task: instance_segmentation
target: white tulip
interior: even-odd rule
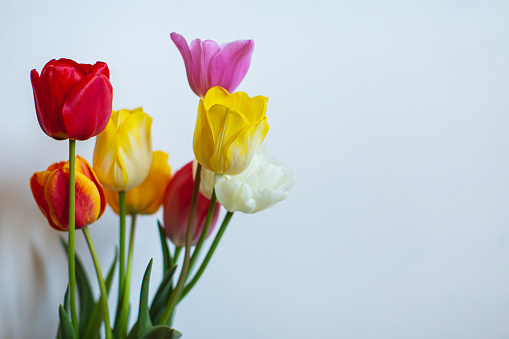
[[[288,197],[288,191],[294,183],[295,179],[294,174],[284,169],[282,164],[273,157],[267,157],[265,148],[261,148],[254,156],[249,166],[244,172],[234,176],[216,174],[202,167],[200,192],[209,198],[211,197],[213,187],[216,191],[217,201],[225,207],[228,211],[233,212],[239,211],[246,213],[254,213],[263,210]]]

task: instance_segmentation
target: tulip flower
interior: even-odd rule
[[[152,165],[153,157],[151,142],[151,130],[152,118],[144,112],[142,108],[131,110],[124,109],[112,112],[110,120],[105,130],[97,136],[93,159],[94,168],[102,184],[107,187],[118,192],[129,190],[141,184],[147,176]]]
[[[32,192],[37,204],[42,212],[48,220],[50,226],[59,231],[68,231],[69,176],[69,161],[52,164],[46,171],[34,173],[30,180],[30,184]],[[87,161],[78,155],[76,158],[75,177],[75,228],[80,229],[96,221],[104,212],[106,205],[106,198],[98,179],[94,171]]]
[[[185,246],[186,234],[192,197],[194,183],[193,176],[193,162],[191,161],[178,171],[175,174],[168,187],[164,201],[164,224],[166,234],[175,245],[181,247]],[[192,246],[197,244],[204,227],[210,202],[210,200],[201,194],[199,194],[195,219],[194,222],[194,233],[192,239]],[[219,204],[216,203],[210,228],[207,237],[212,232],[216,224],[219,212]]]
[[[171,169],[168,163],[168,154],[161,151],[155,151],[153,154],[153,162],[148,175],[144,181],[138,186],[126,192],[126,213],[131,215],[136,214],[152,214],[157,212],[161,206],[169,183],[171,179]],[[119,197],[118,192],[105,187],[104,189],[108,203],[115,213],[119,215]]]
[[[246,213],[254,213],[265,209],[287,198],[289,194],[288,191],[294,183],[296,177],[290,172],[285,170],[282,164],[278,162],[275,158],[267,157],[265,149],[261,148],[255,155],[249,166],[245,171],[238,175],[232,176],[221,176],[202,168],[201,179],[200,192],[206,196],[210,197],[214,187],[218,202],[222,205],[230,212],[234,212],[238,211]]]
[[[184,61],[189,84],[194,93],[200,97],[205,95],[209,89],[215,86],[221,86],[230,92],[234,92],[246,74],[249,68],[254,47],[254,40],[239,40],[220,45],[211,40],[202,41],[198,39],[192,41],[189,47],[184,37],[174,32],[170,36],[180,52]]]
[[[86,140],[102,132],[106,126],[110,118],[112,107],[112,87],[109,81],[109,70],[107,64],[103,62],[98,62],[93,65],[85,64],[79,64],[72,60],[66,59],[50,60],[44,67],[40,76],[34,68],[31,72],[31,78],[38,121],[43,131],[49,136],[58,140],[68,139],[81,140]]]
[[[259,148],[269,129],[266,117],[266,105],[268,98],[261,96],[250,98],[246,93],[238,92],[231,94],[221,87],[214,87],[207,92],[204,98],[200,98],[193,143],[193,147],[196,159],[203,167],[218,174],[231,175],[239,174],[247,168],[253,156]]]

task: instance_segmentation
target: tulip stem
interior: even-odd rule
[[[116,336],[119,336],[121,331],[119,325],[123,324],[122,323],[122,315],[124,295],[125,279],[125,255],[126,221],[126,191],[119,191],[119,209],[120,225],[119,266],[119,281],[118,300],[115,321],[115,332]]]
[[[233,212],[228,212],[225,217],[221,226],[207,254],[196,274],[188,285],[186,285],[180,298],[179,302],[185,297],[198,281],[205,270],[215,251],[229,223],[233,215]]]
[[[76,310],[76,290],[75,259],[75,149],[76,141],[72,139],[69,139],[69,200],[68,231],[68,254],[69,276],[71,315],[72,322],[76,337],[79,338],[77,311]]]
[[[83,233],[86,239],[94,264],[101,293],[100,300],[103,312],[103,316],[105,328],[106,339],[111,339],[112,335],[109,316],[109,311],[107,297],[107,291],[102,273],[101,267],[88,227],[83,228]]]
[[[165,324],[172,318],[170,318],[177,303],[180,298],[180,293],[185,283],[187,276],[190,260],[190,256],[192,240],[194,228],[194,221],[196,213],[199,189],[200,185],[201,171],[202,167],[198,163],[194,184],[187,230],[186,236],[184,260],[181,272],[176,286],[172,293],[168,302],[158,323],[160,325]]]
[[[126,279],[125,288],[123,296],[123,306],[121,322],[120,330],[121,334],[120,337],[125,338],[127,331],[128,315],[128,311],[130,288],[131,277],[132,265],[134,249],[134,243],[136,223],[136,214],[132,214],[131,222],[130,239],[129,244],[127,264]]]
[[[189,278],[189,276],[192,272],[194,266],[197,260],[202,247],[205,240],[208,234],[211,224],[215,210],[217,197],[216,196],[215,189],[213,189],[210,201],[207,215],[204,227],[197,244],[193,252],[189,266],[189,270],[187,278]]]

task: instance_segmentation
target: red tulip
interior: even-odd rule
[[[98,62],[94,65],[84,64],[79,64],[72,60],[66,59],[50,60],[44,67],[40,76],[34,68],[31,72],[31,78],[38,121],[43,131],[49,136],[55,139],[60,140],[71,138],[77,140],[86,140],[98,134],[104,130],[110,118],[112,110],[112,87],[109,81],[109,70],[107,64],[103,62]]]
[[[53,164],[45,171],[34,173],[30,180],[30,184],[33,195],[40,209],[47,219],[51,227],[60,231],[68,231],[69,197],[69,162],[62,162]],[[97,177],[89,163],[81,157],[77,155],[75,165],[75,228],[80,229],[94,222],[104,213],[106,206],[106,197]]]
[[[193,162],[191,161],[178,171],[175,174],[168,187],[164,201],[164,223],[166,234],[176,246],[185,246],[185,242],[188,223],[194,183],[193,174]],[[204,227],[210,202],[206,197],[199,193],[197,208],[194,224],[194,230],[192,240],[192,245],[196,245],[200,237]],[[216,203],[210,228],[207,236],[210,235],[216,224],[219,212],[219,204]]]

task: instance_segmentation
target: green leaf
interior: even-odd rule
[[[165,232],[164,233],[164,228],[163,228],[158,219],[158,227],[161,245],[163,257],[163,274],[169,270],[173,265],[173,261],[169,250]]]
[[[95,302],[90,283],[83,265],[79,257],[80,256],[75,255],[76,271],[76,279],[78,291],[80,307],[79,316],[79,332],[81,336],[82,336],[86,326],[89,322],[90,318],[92,314]],[[68,249],[67,244],[62,238],[60,238],[67,255]]]
[[[131,329],[130,333],[128,334],[127,339],[137,339],[137,330],[138,326],[137,322],[136,322]]]
[[[155,295],[150,308],[150,314],[152,322],[156,323],[160,316],[170,296],[172,289],[172,277],[174,274],[177,266],[173,266],[171,269],[167,270],[165,274]]]
[[[74,339],[76,338],[71,320],[69,318],[68,313],[67,313],[62,305],[59,306],[60,328],[60,334],[62,339]]]
[[[85,328],[84,335],[81,336],[84,338],[91,339],[100,338],[100,329],[102,322],[102,318],[103,316],[101,303],[100,299],[95,303],[92,314],[89,321]],[[111,286],[118,257],[118,249],[116,246],[115,251],[114,259],[108,272],[105,282],[107,293],[109,293]]]
[[[66,291],[64,297],[64,305],[63,303],[64,308],[69,315],[70,311],[70,294],[69,285],[67,285]]]
[[[181,333],[165,325],[160,325],[154,327],[145,333],[140,339],[177,339],[181,337],[182,335]]]
[[[63,306],[64,304],[64,309],[68,315],[70,312],[70,308],[69,289],[69,285],[67,285],[66,291],[64,297],[64,301]],[[62,339],[62,337],[60,327],[60,322],[57,330],[57,334],[56,338],[58,339]]]
[[[153,260],[152,258],[149,263],[145,272],[141,288],[140,298],[139,311],[137,325],[137,337],[139,338],[146,332],[153,327],[150,317],[149,310],[148,301],[148,297],[150,277]]]

